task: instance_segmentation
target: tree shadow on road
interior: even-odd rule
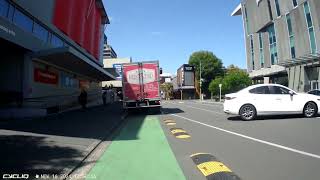
[[[0,157],[1,161],[0,165],[1,173],[9,173],[7,174],[18,173],[29,174],[29,176],[33,176],[43,174],[56,174],[61,175],[61,173],[65,173],[65,169],[74,167],[82,161],[83,153],[73,148],[60,146],[52,144],[43,136],[10,135],[0,135],[0,142],[1,146],[0,151]]]

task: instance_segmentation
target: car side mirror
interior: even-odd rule
[[[294,92],[293,91],[289,91],[290,96],[293,96],[294,94]]]

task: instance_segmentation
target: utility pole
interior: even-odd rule
[[[201,75],[201,70],[202,72],[201,67],[201,59],[200,61],[200,82],[199,80],[200,85],[199,88],[200,86],[199,90],[200,96],[200,101],[202,101],[202,93],[201,89],[202,83],[201,78],[202,80]]]

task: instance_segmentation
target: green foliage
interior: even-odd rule
[[[233,93],[238,91],[250,85],[251,85],[252,82],[248,74],[244,71],[234,66],[232,67],[227,69],[227,74],[222,79],[221,77],[217,78],[210,83],[209,89],[214,95],[218,95],[219,93],[219,89],[218,84],[222,83],[222,94]]]
[[[211,52],[209,51],[197,51],[192,54],[189,59],[189,64],[195,66],[196,74],[196,79],[200,79],[200,60],[201,62],[201,76],[203,80],[201,89],[203,93],[208,94],[209,94],[208,88],[211,81],[216,77],[223,75],[223,70],[222,61]],[[197,89],[199,89],[199,84],[197,84]]]
[[[219,84],[222,84],[223,82],[223,77],[218,77],[216,78],[210,82],[209,87],[209,91],[214,95],[218,95],[219,93]]]
[[[173,96],[173,84],[171,83],[166,83],[168,82],[164,83],[160,85],[160,89],[165,93],[165,97],[168,98],[172,98]]]

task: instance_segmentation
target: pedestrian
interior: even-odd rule
[[[103,90],[102,97],[103,101],[103,105],[106,105],[107,103],[107,91],[105,90]]]
[[[79,102],[83,109],[86,109],[87,101],[87,93],[84,88],[80,90],[82,91],[81,92],[78,98],[79,98]]]

